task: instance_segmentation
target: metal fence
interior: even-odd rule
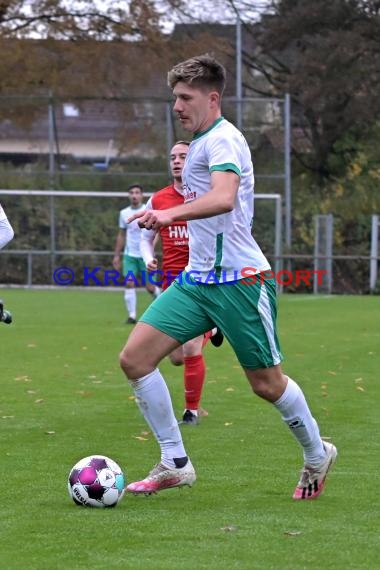
[[[30,288],[44,286],[81,286],[90,287],[123,286],[122,279],[115,282],[111,263],[114,251],[58,251],[53,257],[50,251],[42,250],[0,250],[0,263],[2,275],[0,286],[9,287],[23,287]],[[379,278],[371,289],[370,267],[375,262],[378,267],[380,257],[340,255],[336,255],[329,258],[317,257],[313,255],[282,255],[277,257],[269,252],[267,256],[272,266],[277,282],[279,292],[288,293],[356,294],[369,293],[380,293],[378,286]],[[65,282],[66,278],[54,276],[57,270],[59,276],[61,268],[69,268],[73,279],[70,283]],[[18,275],[13,278],[4,277],[10,264]],[[328,262],[331,267],[331,275],[320,269],[321,262]],[[291,269],[285,269],[287,261],[291,262]],[[325,285],[326,277],[329,285]]]
[[[4,250],[0,251],[0,284],[30,287],[57,284],[54,273],[62,267],[68,267],[72,273],[71,286],[95,286],[114,285],[112,278],[112,266],[113,248],[118,228],[118,212],[127,204],[123,192],[99,192],[0,190],[1,201],[5,197],[12,213],[12,219],[16,232],[16,239]],[[335,220],[332,215],[315,216],[313,245],[307,247],[303,244],[302,253],[283,251],[282,198],[280,194],[261,194],[255,196],[255,219],[253,233],[272,265],[280,292],[335,293],[359,293],[378,292],[379,237],[378,232],[379,216],[368,217],[368,232],[366,244],[362,242],[360,252],[340,253],[334,245],[333,229]]]
[[[29,188],[83,190],[120,190],[120,184],[128,184],[131,178],[143,178],[148,185],[147,191],[155,191],[161,182],[156,177],[168,178],[168,155],[174,141],[189,138],[172,112],[172,102],[151,98],[125,98],[108,100],[97,98],[73,99],[69,102],[55,98],[51,95],[47,97],[0,96],[0,162],[8,162],[9,167],[4,173],[6,185],[2,183],[3,188]],[[225,97],[223,101],[223,113],[226,118],[239,125],[247,140],[254,155],[256,176],[259,186],[258,191],[263,193],[274,192],[290,196],[290,99],[242,97]],[[22,168],[13,168],[19,163]]]
[[[112,250],[118,230],[118,215],[120,210],[126,206],[126,198],[123,192],[96,192],[19,190],[0,190],[0,197],[5,196],[12,212],[12,222],[16,236],[7,249],[0,251],[0,283],[16,284],[31,287],[35,285],[55,285],[54,275],[57,269],[68,266],[73,273],[73,285],[84,285],[83,271],[100,266],[101,270],[102,286],[107,272],[112,270]],[[277,274],[281,269],[282,237],[282,198],[280,194],[258,194],[255,198],[255,208],[261,213],[253,230],[262,234],[261,246],[274,259],[274,269]],[[93,281],[94,286],[99,284],[98,276]]]
[[[51,97],[0,97],[0,170],[2,191],[0,197],[16,231],[16,238],[0,256],[0,282],[31,286],[50,283],[56,265],[69,262],[78,268],[90,263],[109,263],[117,228],[118,211],[127,205],[122,193],[132,183],[141,182],[147,194],[167,185],[169,178],[167,155],[173,141],[188,137],[173,116],[170,102],[154,99],[101,100],[97,99],[63,101]],[[257,201],[254,234],[276,271],[328,271],[320,285],[314,273],[311,286],[294,282],[279,287],[285,291],[364,293],[378,291],[378,224],[373,226],[370,217],[360,223],[360,229],[354,237],[348,229],[343,244],[334,239],[335,229],[339,224],[339,217],[335,216],[331,236],[325,235],[323,217],[316,222],[312,215],[303,221],[306,227],[312,228],[306,241],[297,229],[292,218],[290,158],[290,99],[243,98],[239,97],[224,98],[224,116],[240,126],[252,150],[254,162],[257,194],[275,194],[279,199]],[[23,191],[37,188],[47,191],[44,195],[22,195]],[[86,196],[86,192],[98,193],[99,201]],[[81,197],[72,198],[70,192],[82,192]],[[109,201],[99,197],[106,193]],[[281,233],[276,233],[280,223]]]

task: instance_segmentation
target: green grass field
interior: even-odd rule
[[[207,376],[202,404],[210,413],[199,426],[182,428],[185,443],[199,476],[193,489],[173,489],[151,497],[126,496],[115,510],[89,509],[75,506],[66,492],[67,476],[73,464],[84,456],[97,453],[110,456],[124,468],[128,482],[144,476],[159,458],[158,447],[139,413],[129,386],[118,367],[118,354],[131,328],[123,324],[125,317],[121,292],[2,290],[1,295],[15,317],[12,326],[0,325],[1,359],[0,441],[1,453],[0,563],[2,569],[127,569],[146,570],[191,569],[320,570],[374,569],[380,567],[379,500],[380,297],[340,297],[284,296],[280,298],[279,325],[286,372],[301,384],[324,436],[333,438],[340,453],[323,495],[316,501],[301,503],[290,499],[301,467],[301,450],[271,405],[253,396],[230,348],[206,346]],[[182,413],[182,371],[165,360],[161,367],[171,389],[176,413]],[[138,297],[140,310],[150,301],[144,293]]]

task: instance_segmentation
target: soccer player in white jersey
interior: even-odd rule
[[[206,54],[177,64],[168,74],[168,81],[175,98],[174,111],[178,114],[182,127],[193,134],[183,172],[185,203],[166,210],[150,210],[133,216],[147,229],[157,229],[179,220],[188,220],[190,256],[186,269],[177,279],[146,311],[130,336],[120,356],[121,366],[134,390],[139,407],[161,447],[161,461],[143,480],[128,484],[127,490],[134,493],[150,493],[173,487],[192,484],[196,478],[195,471],[185,449],[175,418],[167,386],[157,366],[160,360],[180,344],[206,331],[215,323],[229,341],[255,394],[271,403],[278,411],[303,450],[303,468],[293,495],[294,499],[314,499],[322,492],[327,474],[337,455],[336,446],[321,439],[318,426],[310,411],[302,391],[296,382],[281,371],[282,359],[276,329],[276,284],[274,278],[267,278],[270,266],[251,233],[254,179],[249,147],[242,134],[221,115],[221,100],[225,84],[225,69],[217,60]],[[253,278],[246,279],[248,267]]]
[[[4,247],[13,239],[14,235],[14,231],[10,223],[4,210],[0,204],[0,250]],[[3,305],[3,301],[0,299],[0,320],[9,324],[13,321],[11,315],[8,311],[4,311]]]
[[[137,220],[127,223],[133,214],[146,210],[143,201],[143,190],[140,185],[136,184],[129,187],[128,190],[130,205],[119,212],[119,231],[117,235],[113,261],[113,267],[119,272],[121,268],[121,262],[120,257],[123,251],[123,274],[125,281],[124,301],[128,315],[126,322],[128,324],[135,324],[137,314],[136,285],[143,276],[143,283],[148,291],[155,297],[159,295],[160,289],[149,281],[145,264],[140,253],[141,230]]]
[[[0,204],[0,250],[12,240],[14,236],[14,232],[5,212]]]

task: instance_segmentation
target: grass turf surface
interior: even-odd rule
[[[203,405],[210,413],[199,426],[182,428],[186,447],[197,470],[198,480],[193,489],[173,489],[151,497],[126,496],[116,509],[88,509],[75,506],[67,494],[66,483],[70,467],[83,456],[99,453],[111,457],[125,469],[127,481],[144,477],[159,457],[158,447],[133,401],[129,387],[118,366],[118,354],[131,328],[125,325],[122,294],[91,291],[40,291],[6,290],[1,293],[14,317],[12,326],[1,325],[1,383],[0,422],[2,499],[0,513],[1,567],[5,569],[163,569],[174,568],[288,570],[315,569],[354,570],[379,568],[379,416],[380,297],[340,297],[284,296],[280,298],[279,325],[286,372],[300,383],[325,436],[331,437],[338,447],[338,460],[322,496],[314,502],[293,502],[291,497],[302,461],[300,449],[273,407],[253,396],[229,346],[215,349],[209,343],[205,350],[207,369]],[[165,360],[160,367],[168,382],[178,417],[183,409],[182,369]],[[149,301],[147,294],[138,295],[140,311]]]

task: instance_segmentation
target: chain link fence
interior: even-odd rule
[[[110,270],[119,210],[128,204],[127,199],[111,197],[113,192],[126,192],[130,184],[141,183],[146,193],[152,193],[169,183],[168,154],[175,140],[190,138],[173,116],[171,102],[152,98],[140,99],[126,98],[122,100],[82,99],[64,101],[49,97],[0,97],[0,159],[1,189],[13,192],[0,196],[17,236],[0,256],[0,284],[50,285],[55,268],[67,265],[73,268],[75,275],[74,283],[80,284],[83,267],[103,267]],[[295,278],[282,289],[287,292],[365,293],[378,290],[377,254],[371,253],[371,218],[362,216],[335,239],[334,231],[344,223],[335,215],[330,252],[315,251],[318,239],[314,216],[304,222],[312,229],[306,241],[292,225],[293,240],[291,249],[286,247],[285,230],[291,221],[291,206],[286,189],[290,187],[289,168],[290,132],[284,127],[290,123],[289,108],[282,99],[244,98],[240,100],[230,97],[224,100],[223,115],[233,122],[239,121],[252,151],[256,181],[256,193],[279,194],[282,198],[282,228],[280,249],[276,246],[275,201],[266,200],[256,201],[254,235],[275,268],[287,268],[294,275],[296,271],[315,271],[323,266],[328,269],[327,287],[316,289],[313,277],[309,286],[304,280],[297,284]],[[51,191],[75,191],[109,193],[109,198],[34,196],[22,196],[13,191],[37,189]],[[302,138],[297,140],[298,149],[302,148]],[[370,265],[372,285],[369,281]]]

